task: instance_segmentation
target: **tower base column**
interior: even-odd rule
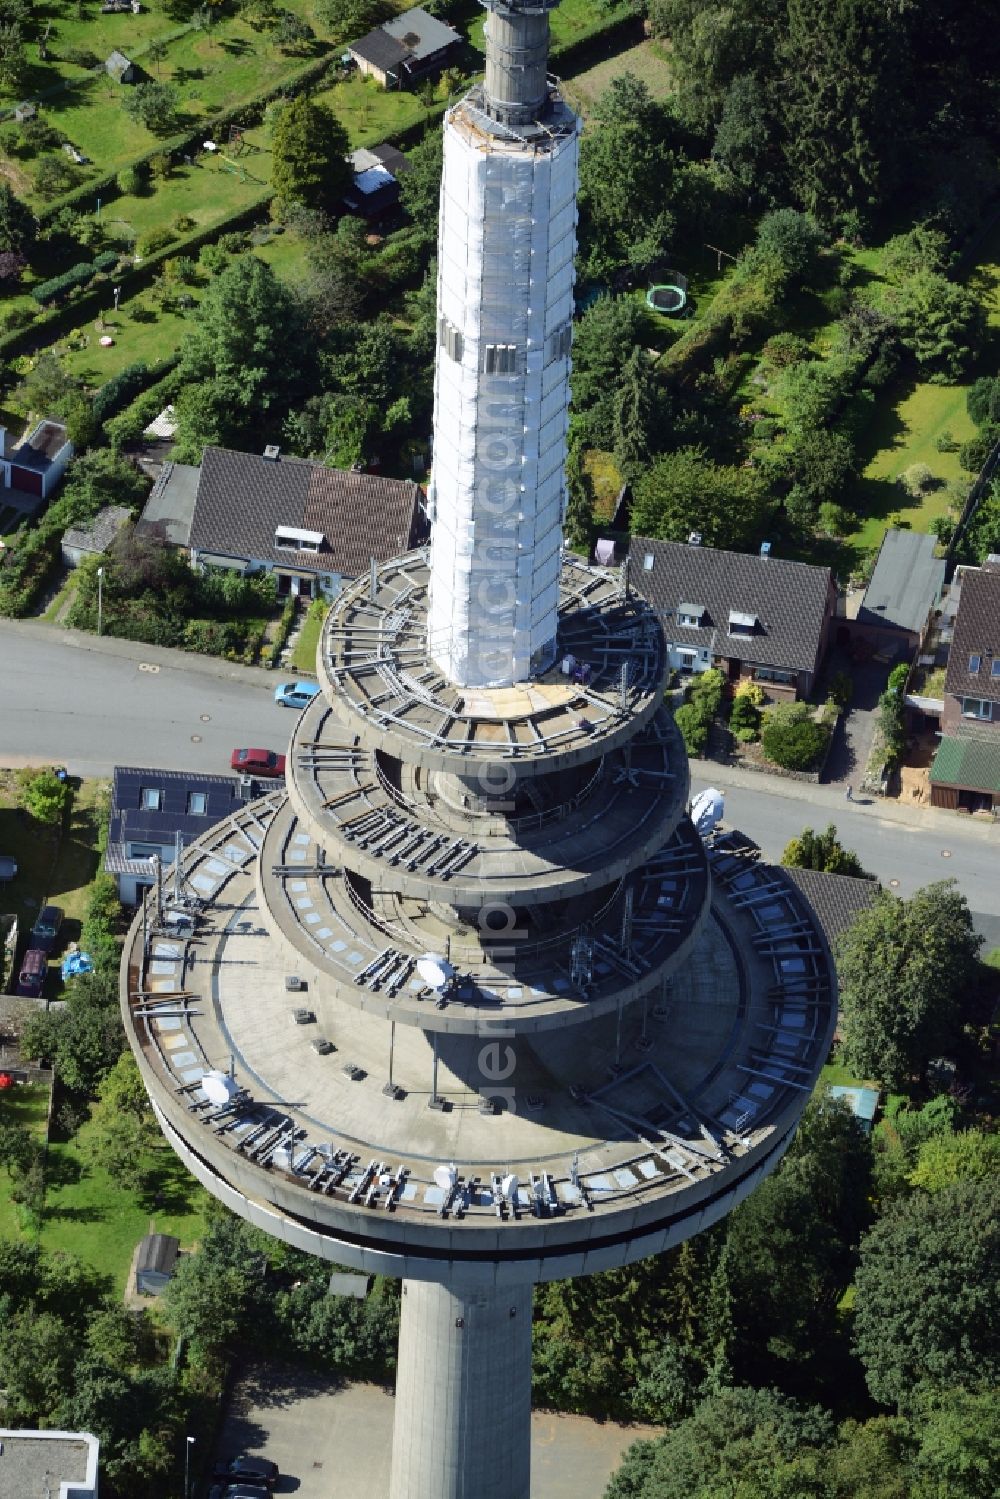
[[[532,1290],[530,1285],[499,1289],[404,1280],[403,1286],[394,1426],[390,1499],[530,1499],[531,1326]]]

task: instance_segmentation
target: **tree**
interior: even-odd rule
[[[87,1149],[90,1158],[130,1191],[143,1192],[156,1168],[151,1154],[161,1139],[137,1066],[131,1052],[125,1051],[98,1086],[98,1102],[92,1111],[93,1127],[88,1137]]]
[[[154,67],[159,78],[162,64],[167,55],[167,45],[162,37],[153,37],[146,47],[146,57]]]
[[[811,215],[783,207],[765,214],[758,224],[756,242],[758,249],[780,266],[786,283],[795,287],[811,284],[818,265],[819,253],[823,243],[823,234]]]
[[[1000,1490],[1000,1400],[995,1389],[936,1391],[921,1403],[919,1422],[915,1423],[919,1444],[914,1465],[916,1474],[915,1499],[936,1499],[944,1494],[949,1499],[993,1499]]]
[[[618,393],[627,366],[637,348],[642,328],[642,312],[633,298],[600,296],[586,310],[576,326],[573,343],[572,400],[572,430],[586,445],[606,450],[614,448],[616,430]]]
[[[782,170],[778,148],[778,126],[771,101],[765,96],[756,77],[742,73],[733,79],[725,95],[712,149],[712,157],[724,178],[748,198],[760,197],[770,201],[778,189]]]
[[[407,215],[427,244],[436,243],[443,156],[443,133],[439,130],[429,130],[422,139],[407,155],[409,169],[400,177],[400,201]]]
[[[724,112],[728,91],[738,78],[750,79],[763,101],[772,94],[767,81],[774,71],[777,36],[783,21],[784,5],[773,0],[650,0],[649,15],[655,35],[669,39],[671,51],[671,72],[677,95],[677,105],[681,118],[698,133],[709,138]]]
[[[986,316],[983,304],[971,290],[952,282],[933,270],[923,269],[911,275],[900,285],[889,289],[884,298],[884,306],[897,323],[901,342],[913,356],[920,370],[934,383],[953,383],[959,381],[981,347],[985,336]]]
[[[808,1499],[828,1493],[823,1480],[826,1450],[833,1442],[833,1427],[829,1417],[817,1407],[805,1407],[772,1391],[736,1387],[705,1399],[691,1416],[677,1423],[655,1442],[638,1442],[629,1449],[622,1465],[610,1482],[604,1499],[724,1499]]]
[[[122,105],[131,120],[141,124],[155,134],[165,134],[172,128],[176,114],[177,92],[173,86],[151,79],[129,88],[122,94]]]
[[[250,1300],[256,1277],[247,1236],[240,1221],[225,1215],[212,1218],[197,1253],[184,1256],[164,1291],[162,1300],[170,1323],[176,1335],[188,1341],[196,1357],[201,1358],[219,1351],[239,1335]]]
[[[346,158],[349,144],[346,132],[332,111],[303,94],[289,101],[277,116],[272,135],[272,185],[283,200],[320,208],[335,208],[350,182],[350,170]]]
[[[816,833],[812,828],[806,827],[800,836],[791,840],[786,846],[781,857],[782,867],[801,868],[867,879],[875,878],[864,870],[856,854],[845,848],[839,841],[835,826],[831,823],[824,832]]]
[[[1000,1135],[984,1133],[976,1128],[955,1133],[934,1134],[920,1146],[917,1162],[909,1177],[911,1184],[933,1194],[962,1181],[979,1180],[1000,1175]]]
[[[567,508],[564,530],[567,546],[585,555],[589,555],[594,514],[594,488],[592,479],[585,462],[586,451],[582,441],[570,441],[566,460]]]
[[[811,529],[817,523],[822,507],[835,501],[855,477],[857,470],[855,448],[849,437],[839,432],[816,428],[803,431],[794,441],[789,459],[792,481],[792,487],[785,501],[786,512],[791,520],[803,530]]]
[[[786,29],[778,51],[783,74],[781,95],[785,130],[784,151],[793,193],[806,210],[829,223],[850,212],[866,217],[874,210],[890,171],[892,148],[899,124],[896,81],[905,52],[898,13],[888,13],[880,0],[788,0]]]
[[[1000,422],[1000,377],[979,377],[971,386],[967,393],[966,403],[969,416],[978,427]]]
[[[61,823],[69,800],[71,788],[65,779],[60,779],[52,768],[27,768],[17,773],[20,803],[33,818],[44,825],[53,827]]]
[[[338,40],[344,42],[357,39],[387,19],[393,12],[386,0],[320,0],[316,10],[320,18]]]
[[[0,19],[0,85],[6,92],[13,92],[18,89],[27,66],[27,58],[20,21]]]
[[[292,12],[284,11],[278,17],[272,33],[276,45],[283,51],[298,51],[309,45],[314,39],[315,34],[312,27],[301,17]]]
[[[659,420],[661,403],[657,401],[655,377],[650,370],[647,356],[642,348],[634,347],[622,370],[619,384],[614,394],[614,440],[613,447],[616,463],[623,478],[630,482],[635,480],[648,464],[650,454],[656,442],[656,434],[661,428]]]
[[[0,1369],[3,1381],[3,1394],[0,1398],[6,1422],[19,1426],[39,1427],[56,1408],[63,1392],[71,1382],[74,1353],[74,1332],[50,1311],[37,1312],[29,1307],[0,1322]]]
[[[643,271],[663,254],[675,223],[668,207],[674,176],[674,132],[669,112],[651,97],[648,86],[629,72],[613,80],[595,104],[594,115],[599,127],[585,136],[580,151],[580,250],[586,277],[606,281],[627,265]]]
[[[15,195],[7,182],[1,182],[0,187],[0,251],[8,251],[27,256],[33,248],[38,230],[37,222],[31,210]]]
[[[687,703],[677,708],[674,715],[676,724],[683,738],[687,755],[696,758],[701,756],[707,744],[710,725],[702,716],[694,705]]]
[[[296,348],[302,321],[298,304],[270,267],[253,255],[234,260],[210,283],[200,303],[198,322],[186,341],[181,367],[187,389],[178,404],[179,431],[188,443],[198,430],[212,432],[211,440],[235,443],[256,426],[271,407],[286,400],[294,381],[309,379],[309,359],[290,361],[287,350]]]
[[[698,532],[706,546],[746,549],[759,539],[771,502],[754,470],[716,465],[701,447],[684,447],[658,458],[635,484],[632,516],[633,534],[684,542],[692,531]]]
[[[920,1194],[900,1202],[871,1229],[862,1242],[854,1305],[854,1341],[872,1396],[884,1405],[911,1406],[921,1383],[969,1389],[995,1386],[1000,1374],[1000,1178],[963,1182],[930,1195]]]
[[[877,1078],[896,1092],[913,1077],[924,1075],[929,1059],[948,1049],[955,1039],[962,996],[974,977],[981,938],[975,934],[968,905],[950,880],[933,884],[906,901],[880,890],[871,909],[861,914],[837,943],[846,1064],[861,1076]]]

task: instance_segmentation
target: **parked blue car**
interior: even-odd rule
[[[302,682],[278,684],[274,693],[274,700],[277,705],[300,709],[305,708],[321,689],[315,684]]]

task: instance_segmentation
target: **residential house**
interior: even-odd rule
[[[941,727],[943,736],[929,772],[932,805],[966,811],[988,811],[1000,808],[1000,557],[990,557],[982,567],[963,569],[945,680]]]
[[[64,424],[50,419],[42,419],[16,447],[8,451],[6,429],[0,425],[0,485],[14,489],[46,499],[53,493],[73,455],[73,447]]]
[[[144,890],[151,888],[154,882],[153,855],[158,856],[164,869],[174,862],[178,834],[186,846],[242,806],[246,795],[239,777],[166,771],[149,768],[116,767],[113,774],[108,845],[105,856],[105,869],[116,878],[120,901],[129,906],[137,904]]]
[[[748,677],[757,681],[771,700],[790,701],[806,697],[812,689],[828,643],[836,602],[836,591],[829,569],[772,557],[719,550],[692,543],[685,544],[634,537],[629,554],[629,581],[658,612],[667,641],[671,668],[685,676],[714,667],[722,671],[731,687]]]
[[[374,77],[385,88],[403,88],[418,79],[445,66],[462,42],[462,35],[453,28],[420,8],[414,8],[387,21],[350,45],[347,51],[361,72]]]
[[[885,532],[875,566],[851,628],[851,636],[864,638],[878,655],[908,660],[923,642],[934,610],[941,600],[947,562],[934,556],[936,538],[906,529],[890,528]]]
[[[282,455],[277,447],[266,449],[263,456],[208,446],[204,452],[188,540],[192,565],[233,568],[243,573],[272,573],[280,595],[335,597],[345,579],[353,579],[367,570],[373,557],[379,563],[416,546],[426,533],[422,491],[416,483],[363,473],[346,472]]]
[[[389,212],[397,206],[400,198],[399,176],[409,170],[409,163],[401,151],[387,143],[373,148],[359,148],[351,153],[349,159],[354,175],[352,185],[344,195],[343,202],[348,210],[367,219],[376,219]]]
[[[99,1440],[91,1434],[58,1430],[0,1429],[0,1495],[21,1499],[49,1494],[52,1499],[98,1499]]]
[[[76,568],[86,557],[104,554],[118,533],[132,515],[131,508],[122,506],[104,506],[93,519],[64,532],[61,543],[62,560],[67,567]]]

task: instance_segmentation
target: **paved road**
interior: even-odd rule
[[[0,764],[63,763],[76,774],[109,775],[115,763],[187,770],[226,771],[233,746],[248,744],[284,750],[295,715],[272,704],[275,675],[189,654],[64,631],[34,622],[0,622],[0,660],[3,666],[3,707],[0,711]],[[932,809],[878,802],[846,803],[842,788],[793,782],[694,761],[692,788],[713,784],[727,792],[726,823],[744,828],[773,859],[804,826],[825,827],[831,820],[868,869],[904,896],[935,880],[953,875],[977,916],[977,923],[991,947],[1000,945],[1000,827]]]
[[[124,641],[103,639],[29,622],[0,622],[0,659],[3,677],[3,706],[0,712],[0,763],[10,766],[33,762],[63,763],[76,775],[109,775],[115,764],[217,772],[228,772],[231,749],[240,744],[284,750],[295,715],[273,704],[276,675],[207,658]]]
[[[741,829],[759,843],[766,856],[777,861],[788,841],[808,825],[819,830],[833,822],[843,843],[857,853],[864,867],[904,897],[939,879],[953,877],[967,898],[988,946],[1000,946],[1000,825],[963,818],[954,813],[870,799],[847,803],[842,788],[793,782],[697,761],[692,763],[692,792],[712,784],[725,792],[725,823]]]

